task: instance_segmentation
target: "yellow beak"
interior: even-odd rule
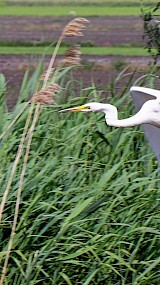
[[[78,112],[87,110],[89,108],[85,105],[80,105],[82,106],[79,106],[71,108],[64,109],[59,111],[59,113],[72,112]]]

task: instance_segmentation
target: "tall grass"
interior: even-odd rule
[[[88,117],[83,114],[59,115],[57,111],[61,107],[75,103],[80,104],[88,100],[99,100],[99,96],[92,87],[86,91],[82,89],[80,99],[74,92],[74,80],[68,86],[65,91],[67,95],[64,102],[62,95],[57,100],[57,106],[44,108],[35,129],[30,153],[25,175],[20,207],[18,213],[18,221],[8,269],[4,284],[105,284],[159,284],[160,277],[159,272],[160,237],[159,224],[159,172],[151,152],[140,128],[126,129],[119,129],[107,127],[102,116],[93,114]],[[26,109],[23,114],[15,123],[3,139],[0,150],[1,162],[1,171],[0,190],[2,195],[6,186],[24,126],[28,111]],[[21,160],[16,172],[8,198],[1,226],[1,262],[4,260],[14,215],[14,208],[23,160]],[[122,104],[126,117],[131,115],[133,107],[130,101],[124,107],[123,100],[127,100],[124,94],[118,101],[114,89],[111,97],[107,97],[106,101],[110,103],[117,103],[117,107]],[[5,128],[23,106],[24,103],[20,103],[11,114],[3,114],[6,119]],[[34,75],[30,82],[30,86],[36,84]],[[31,87],[26,83],[29,92]]]
[[[29,126],[30,130],[23,143],[22,153],[15,171],[3,213],[2,222],[0,226],[1,249],[0,260],[2,267],[6,258],[15,216],[15,205],[19,197],[20,203],[17,214],[16,226],[12,240],[12,245],[4,283],[9,285],[48,284],[66,285],[79,284],[111,284],[136,285],[159,284],[160,278],[159,266],[160,262],[159,202],[160,192],[159,188],[160,182],[159,171],[157,164],[140,127],[121,129],[106,126],[102,114],[92,114],[88,116],[81,113],[60,115],[58,109],[82,103],[89,101],[102,101],[102,90],[97,91],[94,85],[86,89],[81,81],[75,81],[73,77],[71,67],[58,69],[56,77],[62,89],[56,97],[56,104],[43,107],[35,126],[31,120]],[[37,105],[33,106],[33,114],[24,101],[29,99],[37,87],[37,83],[43,69],[41,62],[29,80],[27,72],[22,85],[20,98],[12,113],[8,113],[5,104],[5,85],[4,76],[0,77],[1,106],[3,122],[1,126],[0,171],[0,194],[2,198],[10,178],[19,146],[25,132],[27,118],[37,113]],[[129,99],[128,91],[132,77],[117,96],[115,87],[125,74],[121,73],[105,91],[107,95],[104,101],[116,105],[120,111],[120,117],[129,117],[134,111],[132,103]],[[153,87],[155,78],[150,75],[137,83]],[[26,152],[29,156],[24,161]],[[22,186],[19,192],[20,181]]]

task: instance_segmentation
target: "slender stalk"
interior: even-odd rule
[[[11,172],[6,189],[2,198],[2,201],[0,207],[0,222],[1,224],[2,216],[3,212],[7,197],[9,193],[10,189],[13,179],[15,172],[21,156],[23,151],[23,147],[25,140],[25,139],[28,129],[32,114],[33,110],[33,106],[31,105],[32,107],[30,109],[23,132],[20,143],[18,150],[17,155],[14,162]]]
[[[16,229],[17,222],[19,209],[20,201],[21,194],[23,185],[24,178],[27,164],[29,153],[32,140],[33,134],[34,129],[37,121],[39,117],[41,111],[40,106],[40,104],[37,104],[35,111],[34,117],[32,123],[32,124],[29,130],[29,134],[28,141],[24,158],[24,161],[22,170],[20,178],[18,190],[17,194],[17,198],[16,202],[15,211],[12,229],[9,242],[6,256],[2,272],[2,275],[0,281],[0,285],[2,285],[4,281],[6,275],[8,263],[10,256],[11,251],[15,233]],[[31,116],[29,117],[28,115],[27,121],[30,121]]]
[[[51,71],[51,69],[55,61],[55,59],[57,55],[59,49],[64,36],[64,32],[62,32],[61,36],[59,38],[53,53],[47,69],[47,70],[44,80],[43,84],[43,88],[46,87],[47,82],[49,78]]]
[[[28,140],[22,169],[20,177],[19,185],[17,195],[14,217],[12,229],[8,245],[8,247],[4,264],[0,281],[0,285],[3,285],[4,280],[6,275],[8,264],[15,234],[18,216],[20,202],[21,194],[23,186],[24,178],[26,170],[30,149],[32,141],[33,133],[35,126],[41,112],[41,105],[38,103],[36,107],[32,123],[30,128],[28,132],[29,125],[31,118],[34,104],[30,105],[33,107],[29,110],[31,110],[28,115],[22,136],[20,144],[16,158],[11,172],[10,178],[8,182],[7,187],[2,200],[0,212],[0,222],[2,218],[2,215],[6,200],[11,186],[16,169],[21,156],[23,151],[23,146],[25,141],[26,135]],[[55,59],[62,41],[64,36],[64,30],[58,40],[58,41],[51,58],[44,80],[42,89],[46,87],[51,71],[51,69],[55,61]]]
[[[0,136],[0,141],[3,137],[10,129],[18,119],[24,111],[26,108],[30,103],[30,101],[28,101],[25,105],[23,109],[22,107],[22,109],[17,115],[14,119],[6,129]]]

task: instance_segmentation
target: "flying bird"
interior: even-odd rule
[[[154,89],[136,86],[132,86],[130,90],[131,95],[135,104],[137,113],[129,118],[123,119],[118,119],[118,112],[116,107],[110,104],[96,103],[97,102],[88,103],[84,105],[76,107],[66,109],[58,111],[61,113],[64,112],[103,112],[105,116],[105,120],[107,125],[117,127],[131,127],[143,124],[143,128],[146,136],[153,151],[160,165],[160,91]]]

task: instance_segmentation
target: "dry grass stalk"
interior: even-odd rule
[[[3,285],[5,278],[11,251],[17,223],[20,201],[24,178],[32,140],[32,138],[35,126],[41,113],[41,104],[50,104],[54,103],[54,98],[61,89],[59,85],[55,83],[52,83],[47,85],[48,81],[53,69],[52,67],[54,63],[57,53],[64,36],[70,35],[72,29],[73,32],[72,35],[80,35],[83,28],[84,30],[84,23],[88,22],[88,20],[81,18],[77,18],[71,21],[64,29],[59,39],[55,48],[48,67],[45,77],[44,77],[42,89],[34,94],[31,102],[37,104],[35,109],[34,116],[30,129],[28,130],[30,122],[34,108],[34,104],[31,104],[31,106],[26,122],[23,132],[20,144],[18,150],[17,155],[15,159],[8,184],[5,192],[0,211],[0,222],[1,220],[5,202],[11,186],[15,172],[21,156],[23,152],[25,139],[28,139],[26,150],[25,149],[24,161],[20,177],[19,185],[18,189],[17,198],[15,209],[13,224],[5,260],[0,281],[0,285]],[[78,52],[77,55],[78,57]]]
[[[26,137],[33,111],[33,106],[32,104],[29,112],[23,132],[22,136],[18,150],[17,155],[14,162],[10,176],[2,201],[0,209],[0,223],[2,219],[2,215],[7,197],[12,183],[15,172],[21,156],[23,152],[25,139]],[[8,262],[10,255],[11,250],[14,236],[15,232],[18,214],[17,210],[15,210],[14,219],[13,223],[12,230],[9,242],[6,256],[4,264],[0,281],[0,285],[2,285],[4,281],[6,274],[7,270]],[[21,196],[17,195],[18,204],[20,201],[20,197]],[[16,209],[17,207],[17,202],[16,204]],[[18,208],[19,210],[19,207]]]
[[[17,154],[17,155],[14,162],[9,179],[7,185],[6,189],[2,198],[2,201],[0,207],[0,222],[1,224],[2,216],[3,212],[7,197],[10,190],[10,189],[13,179],[16,169],[23,151],[23,147],[25,140],[29,125],[31,119],[32,111],[33,113],[33,108],[31,108],[27,118],[26,122],[21,139]]]
[[[41,76],[39,80],[41,81],[45,81],[44,80],[46,76],[47,71],[44,71],[44,72]],[[51,68],[49,72],[50,76],[52,76],[52,75],[55,70],[54,68]]]
[[[23,168],[22,169],[20,178],[19,185],[17,193],[17,198],[16,202],[14,218],[13,222],[12,229],[9,242],[6,256],[2,272],[1,280],[0,281],[0,285],[2,285],[5,277],[6,275],[7,268],[10,255],[12,247],[14,237],[17,223],[19,209],[21,193],[22,192],[23,182],[25,174],[28,158],[31,144],[33,133],[34,128],[39,116],[41,111],[40,108],[39,104],[37,104],[34,116],[33,121],[28,133],[29,137],[28,141],[24,158]],[[27,119],[26,129],[28,126],[28,122],[30,121],[32,113],[33,107],[33,105],[32,105],[30,113]],[[21,149],[23,149],[22,147]]]
[[[54,70],[53,67],[52,67],[59,48],[62,41],[65,36],[75,36],[80,35],[81,31],[84,30],[85,26],[84,24],[88,23],[88,20],[84,18],[75,18],[66,25],[59,39],[55,48],[52,56],[47,70],[46,73],[43,78],[43,86],[41,90],[36,92],[33,97],[31,101],[34,103],[42,104],[46,104],[49,105],[55,103],[54,99],[57,94],[60,90],[61,89],[59,85],[55,83],[49,84],[47,87],[47,82],[50,76]],[[6,190],[2,199],[0,211],[0,221],[1,223],[2,215],[7,197],[11,186],[14,175],[15,172],[20,158],[22,154],[23,146],[28,126],[27,127],[25,126],[24,130],[20,144],[17,154],[10,177]],[[79,63],[80,59],[80,52],[76,46],[76,48],[74,47],[69,50],[66,54],[66,60],[64,63],[76,64]],[[28,119],[27,118],[26,125],[28,121]],[[13,124],[12,122],[11,127]]]

